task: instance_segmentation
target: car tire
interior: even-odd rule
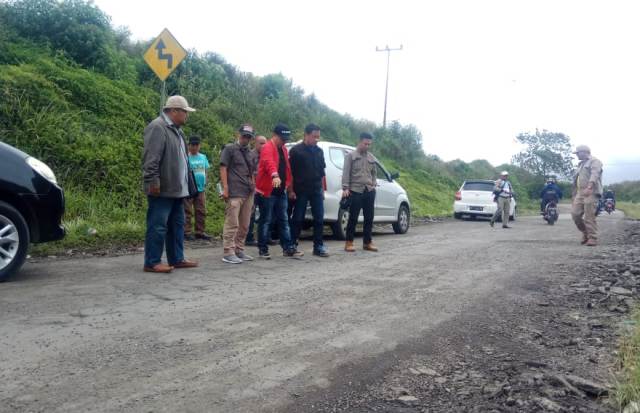
[[[514,221],[516,220],[517,208],[516,206],[514,209],[514,214],[509,217],[509,221]]]
[[[0,282],[4,281],[10,276],[18,271],[25,261],[30,240],[29,229],[24,217],[10,204],[0,201],[0,235],[0,265]]]
[[[332,223],[331,227],[334,237],[339,240],[346,240],[346,229],[349,217],[349,211],[341,208],[338,213],[337,222]]]
[[[454,219],[462,219],[462,214],[460,213],[455,213],[454,211],[453,217],[454,215]]]
[[[408,232],[410,225],[410,211],[407,205],[402,204],[398,211],[398,220],[392,224],[393,229],[396,234],[404,234]]]

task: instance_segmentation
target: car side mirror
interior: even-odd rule
[[[391,180],[395,180],[399,178],[400,175],[399,172],[394,172],[390,173],[390,178]]]

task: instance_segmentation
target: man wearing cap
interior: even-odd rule
[[[144,130],[144,144],[142,164],[143,176],[143,186],[148,199],[148,206],[146,224],[144,271],[148,272],[165,273],[171,272],[174,268],[189,268],[198,266],[197,262],[186,260],[183,252],[184,230],[184,214],[183,199],[189,196],[189,173],[186,143],[181,128],[187,121],[188,113],[196,110],[188,106],[187,100],[181,96],[170,96],[167,101],[160,116],[153,120]],[[161,259],[165,243],[168,265],[162,264]]]
[[[291,140],[291,132],[288,126],[284,124],[279,124],[274,127],[272,138],[263,146],[260,156],[256,181],[256,196],[260,213],[258,224],[258,235],[259,257],[266,259],[270,259],[268,244],[271,220],[275,220],[278,228],[280,241],[283,251],[283,255],[287,257],[298,258],[304,255],[298,251],[292,241],[288,219],[288,199],[287,191],[291,190],[292,178],[287,149],[284,144]]]
[[[596,211],[598,203],[602,195],[602,173],[603,169],[602,164],[599,160],[591,156],[590,148],[585,145],[578,145],[574,153],[580,161],[574,178],[572,195],[573,199],[572,206],[572,217],[577,227],[583,234],[581,244],[589,246],[597,246],[597,234]]]
[[[495,182],[494,189],[495,201],[497,204],[497,208],[490,221],[490,226],[493,227],[496,220],[501,216],[502,222],[502,228],[512,228],[507,225],[509,219],[511,199],[513,196],[513,188],[511,183],[508,179],[509,175],[507,171],[502,171],[500,178]]]
[[[244,252],[245,242],[254,202],[255,178],[254,179],[255,163],[254,158],[249,146],[250,141],[255,135],[253,128],[250,124],[244,124],[238,129],[237,142],[225,146],[221,154],[220,163],[220,175],[223,191],[222,196],[225,202],[225,217],[223,229],[223,262],[231,264],[239,264],[245,261],[250,261],[254,259]]]
[[[317,144],[320,139],[320,127],[314,124],[309,124],[305,127],[303,141],[292,148],[290,152],[290,162],[293,179],[293,191],[289,194],[294,203],[291,233],[293,242],[297,244],[306,212],[307,206],[310,203],[313,220],[313,256],[328,257],[328,252],[323,243],[324,197],[324,179],[326,166],[323,151]]]
[[[369,151],[373,138],[370,133],[364,132],[360,134],[359,142],[355,150],[345,155],[342,180],[343,198],[350,198],[349,215],[346,232],[345,252],[355,252],[354,241],[356,225],[361,209],[364,217],[363,230],[363,250],[375,252],[379,249],[372,243],[372,235],[377,179],[377,160]]]
[[[200,152],[200,137],[196,136],[190,136],[188,145],[189,154],[188,158],[189,162],[189,166],[193,172],[195,179],[198,192],[197,196],[193,198],[184,198],[185,216],[185,224],[184,235],[186,240],[200,239],[209,241],[212,237],[205,233],[206,203],[205,192],[207,171],[210,167],[207,157]],[[193,229],[192,224],[192,215],[195,215],[195,238],[192,234]]]

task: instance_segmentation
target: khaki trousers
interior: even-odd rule
[[[595,215],[599,198],[595,195],[583,196],[585,195],[576,194],[572,203],[572,212],[571,210],[572,217],[578,229],[589,239],[597,240],[597,232],[598,232],[596,220],[596,215]]]
[[[201,192],[193,199],[185,198],[183,202],[185,211],[185,217],[184,234],[188,235],[192,233],[192,217],[194,214],[194,206],[195,208],[195,234],[202,235],[205,230],[206,206],[205,192]]]
[[[223,240],[224,256],[232,254],[238,251],[244,251],[245,241],[253,207],[254,197],[251,196],[246,198],[235,197],[229,198],[225,202],[225,219],[223,229]]]
[[[501,197],[497,197],[497,207],[496,211],[491,219],[492,222],[495,222],[500,215],[502,215],[502,225],[507,225],[509,221],[510,204],[511,198]]]

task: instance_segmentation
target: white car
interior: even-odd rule
[[[346,228],[349,216],[348,210],[340,209],[340,201],[342,197],[342,172],[345,154],[356,149],[353,147],[333,142],[320,141],[317,146],[323,150],[326,166],[325,172],[326,176],[326,187],[324,205],[324,223],[330,225],[334,236],[339,239],[346,239]],[[398,178],[398,173],[390,174],[378,161],[377,166],[377,183],[374,214],[374,223],[391,223],[396,234],[403,234],[408,231],[410,224],[410,203],[406,191],[394,180]],[[310,206],[308,205],[305,220],[305,226],[309,226],[312,219]],[[286,144],[288,149],[299,142]],[[363,216],[361,212],[358,222],[363,223]]]
[[[466,180],[455,195],[455,200],[453,206],[455,219],[460,219],[466,216],[473,219],[479,216],[488,217],[493,216],[497,208],[497,204],[493,201],[494,197],[493,190],[495,182],[490,180]],[[515,220],[517,207],[515,198],[512,198],[509,215],[511,221]]]

